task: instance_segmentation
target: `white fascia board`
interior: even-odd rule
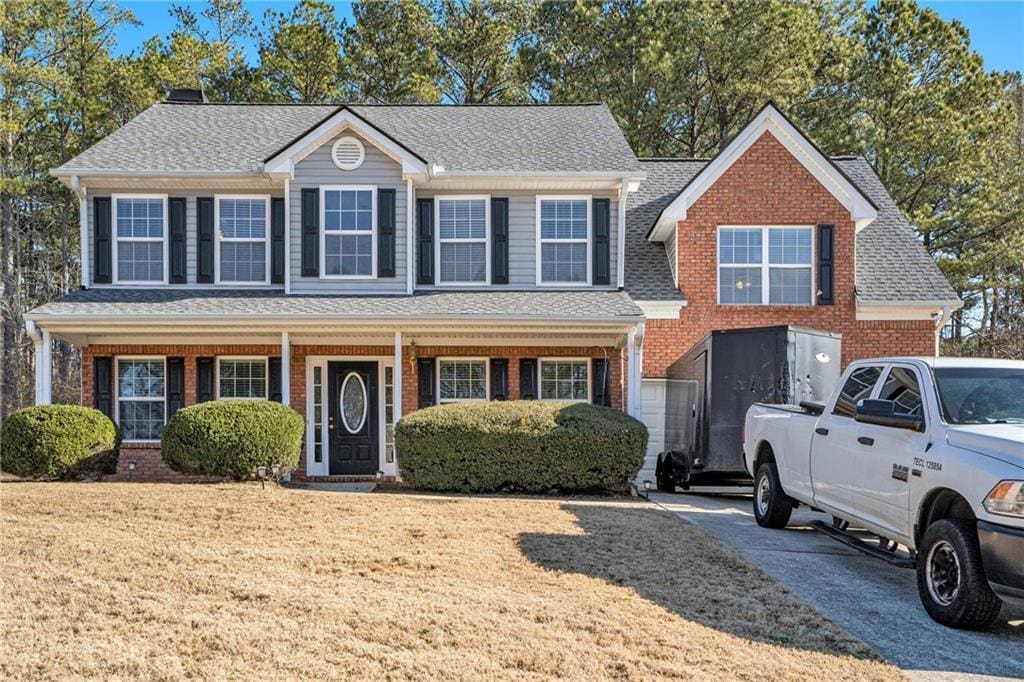
[[[682,308],[687,306],[687,302],[682,300],[676,301],[654,301],[634,300],[634,303],[639,306],[644,313],[646,319],[678,319]]]
[[[679,196],[664,209],[657,224],[649,237],[650,241],[663,241],[668,235],[669,228],[686,218],[688,209],[766,132],[772,134],[849,212],[858,232],[877,218],[877,211],[866,196],[839,171],[832,162],[817,150],[812,143],[773,106],[769,103],[743,130],[731,143],[696,176]]]
[[[954,310],[963,307],[963,301],[925,301],[903,302],[885,302],[857,301],[856,319],[868,321],[895,320],[934,320],[936,315],[941,315],[945,309]]]
[[[108,316],[93,314],[73,314],[61,315],[30,313],[25,314],[25,319],[48,328],[66,327],[105,329],[109,330],[134,325],[146,325],[148,329],[161,327],[181,329],[232,325],[242,328],[265,328],[269,330],[338,327],[362,327],[381,328],[388,324],[397,329],[407,329],[412,325],[438,325],[439,329],[450,331],[453,324],[496,325],[513,325],[525,328],[537,327],[542,328],[555,324],[582,328],[601,327],[630,327],[643,320],[643,315],[586,318],[490,315],[450,315],[336,316],[320,314],[233,314],[169,315],[165,314]]]

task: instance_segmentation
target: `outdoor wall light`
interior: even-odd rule
[[[128,462],[128,479],[131,480],[133,473],[136,468],[137,464],[133,459]]]

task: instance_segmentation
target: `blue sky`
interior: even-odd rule
[[[1024,71],[1024,0],[919,0],[920,5],[932,8],[946,19],[958,19],[970,30],[972,47],[982,55],[987,69]],[[139,49],[148,38],[157,34],[166,34],[173,23],[168,13],[172,3],[159,0],[131,2],[120,2],[120,6],[131,9],[142,23],[138,26],[121,28],[118,37],[118,50],[124,54]],[[248,3],[255,18],[260,19],[267,9],[286,11],[293,2],[261,0]],[[351,18],[351,8],[348,2],[333,2],[338,17]],[[206,3],[198,2],[178,2],[195,6],[198,11]],[[250,60],[255,61],[255,50],[250,46]]]

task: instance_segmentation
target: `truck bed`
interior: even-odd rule
[[[798,405],[781,404],[759,403],[754,403],[755,405],[769,409],[801,414],[815,415],[816,416],[824,412],[825,404],[807,401],[803,401]]]

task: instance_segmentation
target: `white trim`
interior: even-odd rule
[[[414,292],[415,280],[415,269],[414,264],[415,250],[415,223],[414,219],[415,201],[414,185],[412,178],[406,178],[407,194],[407,214],[406,218],[407,222],[406,249],[406,294],[411,296]]]
[[[269,358],[266,356],[243,356],[216,356],[215,361],[215,400],[222,400],[251,401],[264,401],[269,399],[270,382],[269,363]],[[261,359],[264,364],[264,377],[265,389],[263,397],[222,397],[220,394],[220,367],[222,361],[260,361]],[[282,374],[285,372],[282,367]]]
[[[866,321],[897,320],[930,320],[934,322],[936,317],[942,315],[945,308],[953,309],[947,302],[903,304],[898,303],[880,304],[867,304],[858,302],[856,308],[856,319]]]
[[[290,406],[290,376],[291,354],[291,346],[289,332],[286,331],[281,333],[281,398],[283,404]],[[269,399],[269,359],[268,366],[267,379],[268,385],[267,390]]]
[[[737,306],[814,307],[817,289],[814,263],[816,254],[813,225],[719,225],[716,229],[716,265],[715,280],[717,305],[733,307]],[[806,264],[771,264],[769,254],[769,237],[771,230],[778,229],[798,229],[810,231],[811,238],[811,255],[810,262]],[[721,271],[722,267],[731,268],[761,268],[761,303],[746,302],[730,303],[723,303],[721,299]],[[771,269],[810,269],[810,292],[809,303],[770,303],[770,273]],[[761,234],[761,245],[762,259],[761,263],[740,263],[721,264],[720,235],[725,230],[759,230]]]
[[[642,419],[642,390],[643,344],[645,333],[645,322],[641,320],[627,336],[627,375],[625,383],[627,384],[627,401],[626,410],[629,415],[637,419]]]
[[[352,171],[356,170],[364,163],[366,156],[364,143],[358,137],[351,135],[345,135],[337,138],[332,145],[331,150],[331,159],[335,166],[344,171]],[[356,144],[358,151],[358,160],[351,164],[345,165],[339,162],[337,158],[337,151],[339,146],[343,143],[351,143],[352,141]]]
[[[433,204],[435,233],[434,246],[435,277],[434,286],[441,287],[473,287],[490,286],[492,277],[491,268],[491,198],[489,194],[476,194],[450,195],[433,195]],[[441,243],[485,243],[485,280],[468,282],[442,282],[441,277]],[[485,235],[483,240],[470,238],[455,238],[441,239],[440,205],[442,201],[471,201],[483,200],[485,205],[484,211],[485,223]]]
[[[544,402],[562,402],[591,403],[593,398],[592,394],[593,384],[592,380],[593,372],[593,357],[581,356],[546,356],[537,358],[537,399]],[[585,362],[587,367],[587,374],[586,381],[587,395],[586,399],[560,399],[556,398],[548,399],[543,398],[543,364],[546,362]]]
[[[79,198],[80,260],[80,276],[82,288],[89,288],[91,284],[91,265],[89,255],[88,197],[86,187],[80,184],[79,177],[76,175],[71,177],[71,188],[74,194]]]
[[[117,284],[144,285],[151,286],[157,284],[169,285],[169,235],[168,194],[123,193],[121,194],[111,194],[111,235],[113,242],[112,265],[112,283]],[[163,219],[162,238],[142,237],[119,237],[118,233],[117,212],[117,202],[122,199],[126,200],[141,199],[163,199]],[[121,241],[128,242],[146,242],[150,243],[163,242],[163,280],[120,280],[118,271],[119,247]]]
[[[565,195],[542,195],[538,194],[535,198],[535,285],[542,287],[588,287],[592,285],[593,224],[592,209],[592,195],[587,194]],[[542,238],[541,225],[541,207],[543,201],[564,201],[584,201],[586,206],[587,235],[585,240],[576,239]],[[586,282],[542,281],[542,247],[544,243],[586,244]]]
[[[688,301],[682,300],[669,301],[663,300],[634,300],[634,303],[642,309],[646,319],[678,319],[683,307],[686,307]]]
[[[378,185],[336,184],[338,185],[319,185],[319,280],[351,280],[371,281],[377,279],[377,260],[378,256],[377,231],[378,214],[377,201]],[[325,199],[326,193],[332,191],[342,192],[349,191],[356,192],[368,190],[371,194],[371,225],[370,229],[354,230],[344,230],[340,229],[330,231],[332,236],[371,236],[371,273],[367,275],[358,274],[354,275],[326,275],[326,251],[325,244],[328,231],[326,227],[326,203]]]
[[[271,195],[219,194],[214,194],[214,248],[215,284],[244,287],[269,285],[271,277],[272,245],[271,238]],[[220,225],[220,202],[225,199],[232,200],[264,200],[265,210],[264,238],[224,238]],[[265,246],[264,255],[264,279],[260,281],[221,280],[221,263],[220,258],[222,241],[234,243],[256,243],[263,242]]]
[[[52,403],[52,342],[49,330],[38,328],[33,320],[26,320],[25,325],[26,331],[33,344],[34,360],[34,405],[46,405]]]
[[[113,394],[114,398],[114,421],[120,431],[120,404],[123,400],[127,402],[155,402],[160,401],[163,407],[163,425],[167,425],[167,409],[166,405],[167,393],[167,356],[161,355],[124,355],[122,356],[114,356]],[[135,361],[162,360],[164,369],[164,390],[163,395],[160,399],[151,397],[142,398],[136,397],[124,398],[120,397],[120,380],[119,367],[122,360],[131,362]],[[160,439],[124,439],[124,443],[157,444],[161,443]]]
[[[394,420],[396,424],[401,418],[403,414],[402,391],[403,367],[403,343],[402,332],[396,331],[394,337],[394,363],[393,380],[394,384],[393,401]]]
[[[692,179],[690,183],[664,210],[649,237],[650,241],[664,241],[671,226],[686,219],[688,209],[766,132],[776,138],[849,212],[858,232],[877,218],[877,211],[866,196],[841,173],[836,168],[833,163],[818,151],[809,140],[786,119],[773,105],[769,104],[741,131],[725,149]]]
[[[618,202],[616,207],[617,213],[617,231],[616,276],[617,288],[622,289],[625,285],[625,238],[626,226],[625,222],[629,188],[629,178],[624,176],[618,194]]]
[[[443,404],[477,402],[486,402],[490,400],[491,385],[490,366],[490,358],[486,357],[456,356],[435,357],[435,388],[437,399],[437,404]],[[458,361],[473,362],[481,362],[484,364],[485,376],[485,397],[482,399],[442,399],[440,385],[441,380],[440,371],[442,362],[460,362]]]
[[[291,266],[290,262],[291,250],[291,212],[290,177],[285,177],[284,182],[284,290],[286,295],[290,294],[291,286]]]

